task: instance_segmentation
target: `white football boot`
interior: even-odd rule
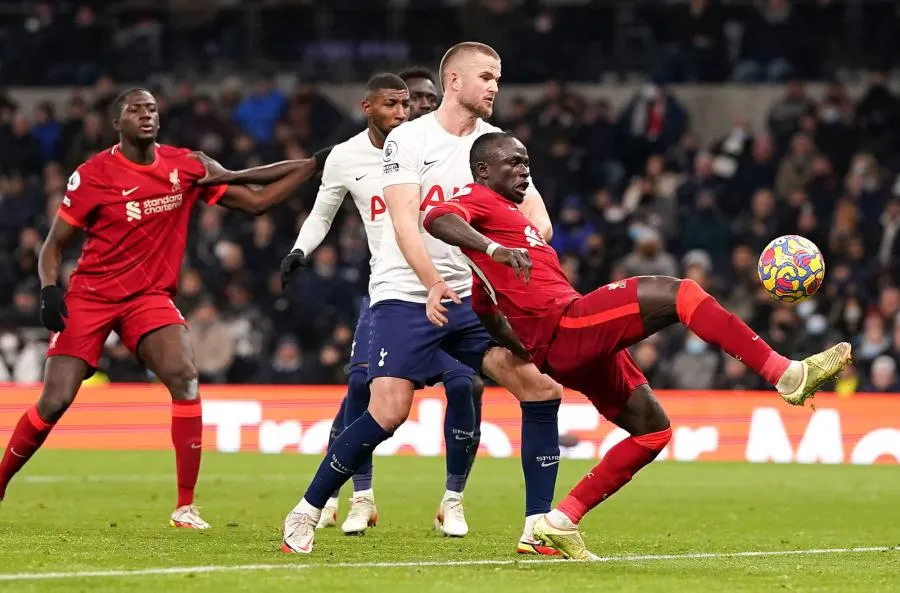
[[[374,495],[370,489],[359,493],[355,493],[351,501],[351,506],[348,515],[341,528],[345,535],[362,535],[370,527],[375,527],[377,522],[378,516],[377,509],[375,504]]]
[[[434,521],[435,528],[441,531],[445,536],[454,537],[463,537],[467,535],[469,529],[465,517],[463,505],[463,494],[447,491],[444,496],[441,502]]]
[[[339,504],[339,498],[329,498],[324,508],[323,508],[321,517],[316,525],[316,529],[335,527],[337,523],[337,516]]]
[[[210,525],[200,517],[197,505],[191,504],[179,507],[174,510],[170,518],[170,525],[177,528],[196,529],[209,529]]]

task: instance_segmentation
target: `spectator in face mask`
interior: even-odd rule
[[[694,334],[689,332],[686,337],[683,349],[675,355],[671,362],[672,387],[676,389],[691,389],[700,390],[711,389],[714,384],[720,361],[720,354],[709,349],[708,344]]]

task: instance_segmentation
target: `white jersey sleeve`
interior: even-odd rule
[[[412,128],[416,127],[409,124],[405,124],[396,128],[388,135],[383,150],[383,170],[382,183],[384,188],[392,185],[409,184],[421,184],[420,169],[421,156],[424,146],[422,134],[406,133]]]
[[[384,187],[402,184],[415,184],[419,186],[419,233],[437,271],[452,290],[462,297],[471,295],[471,272],[459,249],[442,242],[425,232],[422,224],[428,211],[443,202],[450,199],[473,180],[469,165],[469,154],[476,137],[498,129],[478,119],[474,132],[465,136],[452,135],[445,130],[432,113],[397,127],[387,137],[382,157],[384,161],[382,179]],[[371,303],[391,299],[420,303],[427,301],[428,288],[423,286],[401,252],[391,223],[386,222],[378,255],[370,280]],[[390,221],[389,210],[384,219]]]
[[[338,212],[345,197],[348,193],[339,161],[338,147],[335,147],[327,158],[323,170],[321,183],[311,212],[302,225],[293,249],[300,249],[307,257],[319,246],[326,236]]]

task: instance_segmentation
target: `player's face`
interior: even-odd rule
[[[438,105],[438,94],[435,85],[431,80],[424,78],[413,78],[406,81],[409,89],[411,110],[410,117],[410,121],[419,117],[435,110]]]
[[[521,203],[524,199],[529,183],[528,178],[530,174],[528,151],[518,139],[508,138],[497,142],[487,162],[479,164],[478,172],[479,176],[484,178],[484,184],[495,192],[516,203]]]
[[[363,104],[364,111],[368,120],[385,136],[392,130],[409,119],[410,113],[410,103],[409,94],[406,90],[382,89],[366,98]]]
[[[476,53],[462,60],[458,70],[459,80],[450,83],[458,85],[459,101],[462,106],[483,119],[489,118],[492,114],[494,101],[498,92],[498,85],[501,74],[500,61],[490,56]]]
[[[129,95],[126,100],[118,119],[114,121],[115,128],[122,134],[125,139],[135,143],[146,143],[155,141],[159,130],[159,116],[155,99],[149,92],[139,91]]]

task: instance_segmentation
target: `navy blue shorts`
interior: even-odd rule
[[[368,348],[370,329],[370,300],[369,296],[365,296],[362,300],[357,323],[353,338],[349,366],[351,368],[358,365],[368,363]]]
[[[395,300],[381,301],[370,308],[369,360],[368,381],[378,377],[391,377],[408,379],[419,386],[439,381],[445,381],[456,375],[471,375],[480,371],[484,355],[492,341],[471,307],[471,298],[465,298],[461,304],[446,303],[448,323],[443,327],[436,327],[426,317],[424,304]]]

